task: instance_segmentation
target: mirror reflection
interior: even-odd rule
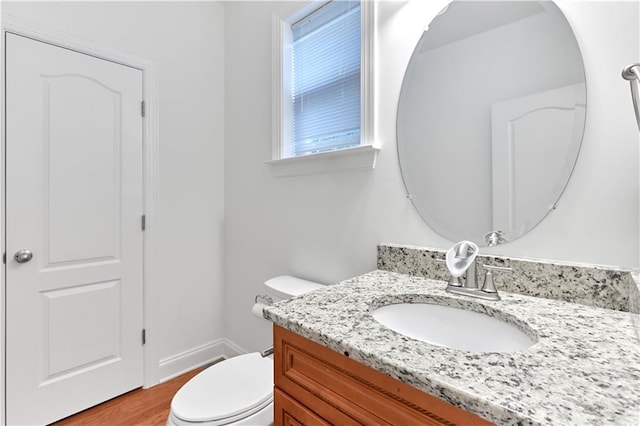
[[[514,240],[532,229],[555,206],[567,183],[577,158],[585,122],[586,94],[583,62],[575,36],[562,12],[550,1],[473,2],[454,1],[432,21],[415,48],[404,78],[398,107],[397,130],[399,160],[405,185],[414,205],[430,227],[451,241],[470,240],[480,245],[493,245]]]

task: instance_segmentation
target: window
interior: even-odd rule
[[[360,3],[351,1],[332,1],[292,25],[291,70],[293,106],[291,151],[294,156],[304,155],[360,145]]]
[[[276,175],[293,175],[340,169],[373,167],[378,149],[371,145],[370,136],[372,96],[371,92],[372,8],[372,2],[335,0],[327,2],[312,2],[284,19],[278,17],[274,19],[274,113],[273,158],[269,163],[277,166]]]

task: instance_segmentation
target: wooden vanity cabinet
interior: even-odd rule
[[[274,407],[275,425],[348,425],[352,424],[421,425],[491,425],[487,421],[353,360],[346,354],[338,353],[274,324]]]

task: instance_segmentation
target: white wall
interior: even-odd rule
[[[168,359],[226,336],[246,350],[260,349],[270,343],[270,325],[250,315],[253,299],[266,279],[284,272],[328,284],[375,269],[376,244],[387,242],[446,248],[453,244],[429,230],[406,198],[395,149],[396,107],[404,70],[424,26],[445,5],[445,0],[379,3],[375,135],[382,148],[375,170],[276,179],[266,162],[271,155],[271,15],[295,9],[295,2],[166,3],[140,2],[3,3],[3,12],[59,29],[158,63],[160,82],[160,216],[156,220],[158,251],[159,359]],[[557,0],[573,26],[585,60],[589,106],[584,141],[575,173],[557,208],[543,223],[518,241],[484,252],[536,258],[627,266],[638,265],[638,134],[631,109],[628,83],[620,78],[621,67],[638,60],[638,2],[581,2]]]
[[[286,273],[329,284],[376,268],[376,245],[383,242],[447,248],[453,244],[434,233],[420,218],[406,198],[398,164],[395,143],[396,108],[404,70],[424,27],[447,2],[414,0],[410,2],[382,2],[378,8],[378,57],[376,71],[376,138],[382,147],[375,170],[276,179],[266,163],[271,154],[271,23],[272,13],[283,14],[297,6],[289,2],[233,2],[226,6],[226,49],[225,228],[225,328],[226,336],[247,350],[258,349],[270,343],[270,326],[249,314],[254,295],[262,292],[261,284],[269,277]],[[621,67],[638,60],[638,2],[582,2],[559,0],[558,4],[572,24],[582,51],[587,75],[588,109],[584,141],[574,174],[557,208],[536,228],[518,241],[483,252],[564,261],[627,266],[638,266],[638,134],[631,108],[628,83],[620,78]]]
[[[224,133],[224,7],[221,3],[159,2],[3,2],[3,14],[11,15],[103,45],[154,62],[158,71],[160,105],[159,146],[159,217],[149,217],[156,232],[157,280],[154,284],[158,298],[158,328],[150,335],[158,339],[158,359],[167,361],[184,352],[203,347],[223,337],[223,277],[222,273]],[[172,366],[170,362],[159,374],[171,373]]]

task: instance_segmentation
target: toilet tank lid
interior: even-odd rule
[[[284,299],[305,294],[324,286],[321,284],[287,275],[282,275],[270,279],[265,282],[264,285],[267,292],[273,295]]]

